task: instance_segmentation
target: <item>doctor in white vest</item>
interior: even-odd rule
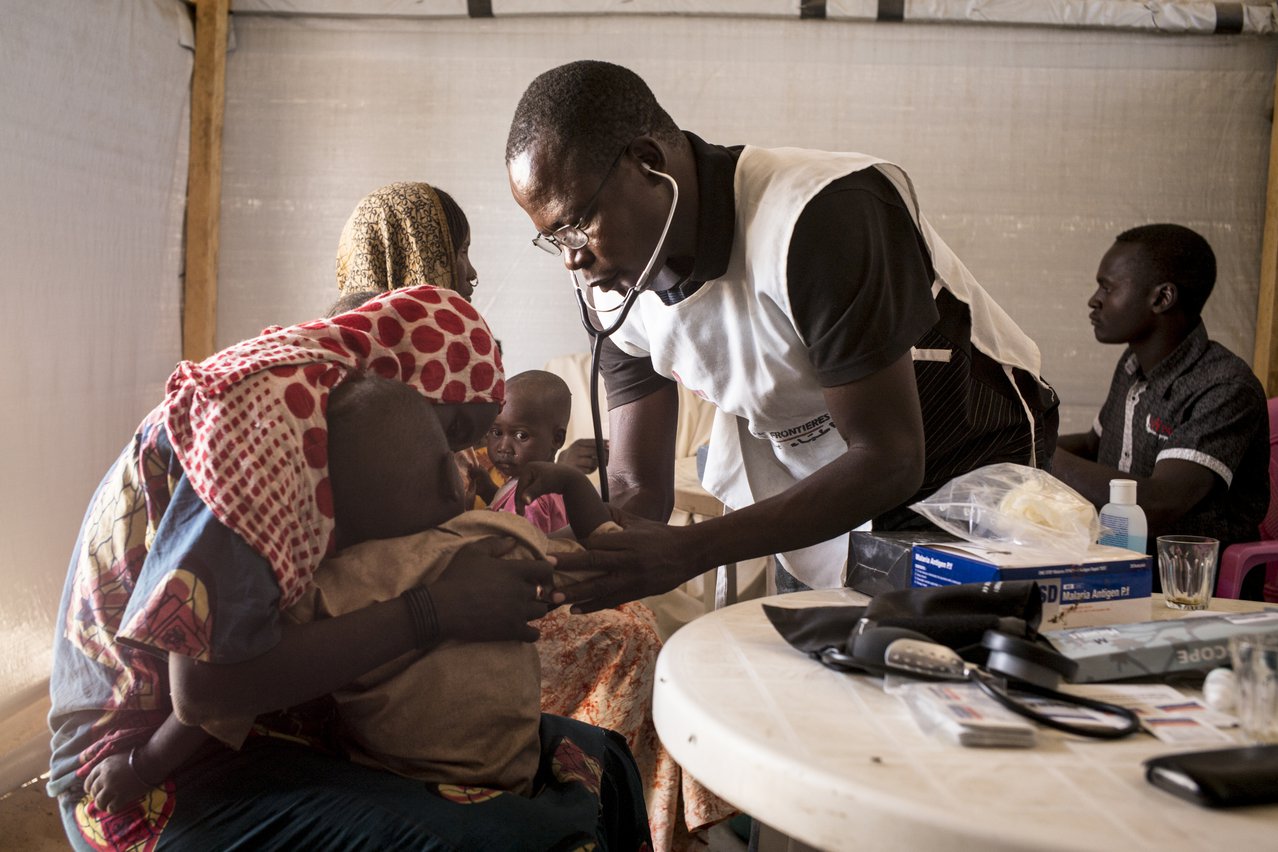
[[[912,183],[901,168],[865,154],[712,145],[678,128],[637,74],[609,62],[579,61],[545,71],[524,92],[513,120],[505,154],[512,193],[537,230],[535,244],[559,255],[603,327],[615,324],[623,298],[631,293],[635,305],[604,345],[601,357],[610,417],[609,491],[626,528],[564,567],[600,570],[604,576],[563,588],[563,598],[587,611],[666,591],[722,563],[778,554],[778,589],[839,586],[847,559],[849,531],[872,519],[876,529],[912,527],[920,521],[907,507],[959,473],[999,460],[1046,466],[1055,444],[1057,399],[1041,377],[1039,349],[991,299],[921,215]],[[704,486],[733,511],[693,526],[666,527],[674,497],[674,451],[678,382],[717,405]]]

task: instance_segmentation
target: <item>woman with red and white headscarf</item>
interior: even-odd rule
[[[653,845],[656,852],[679,852],[705,845],[691,834],[731,815],[736,810],[691,779],[686,778],[659,740],[652,717],[652,695],[656,659],[661,647],[654,614],[642,603],[636,602],[586,615],[570,615],[566,607],[554,611],[536,624],[542,634],[536,645],[541,660],[543,712],[566,716],[618,732],[627,740],[643,779]],[[469,259],[470,227],[463,212],[448,194],[425,183],[397,182],[377,189],[359,201],[342,230],[336,261],[339,305],[358,304],[366,293],[385,291],[428,279],[453,280],[455,289],[468,300],[479,277]],[[463,469],[465,474],[475,476],[473,451]]]
[[[355,373],[372,372],[404,382],[434,402],[451,443],[464,447],[487,428],[505,393],[500,359],[486,324],[466,301],[448,290],[419,286],[386,294],[348,313],[266,333],[174,371],[163,403],[147,417],[100,485],[85,516],[60,607],[51,684],[53,747],[49,792],[57,798],[69,839],[75,849],[260,848],[348,849],[569,848],[594,842],[638,850],[648,841],[637,777],[627,751],[598,728],[545,716],[538,791],[531,797],[467,788],[441,789],[353,763],[332,750],[331,692],[379,665],[446,638],[475,641],[536,638],[528,622],[545,612],[536,588],[552,581],[547,562],[502,560],[482,547],[461,552],[435,583],[336,618],[297,626],[281,618],[335,542],[325,411],[331,391]],[[257,715],[254,733],[237,750],[201,733],[182,767],[162,778],[148,772],[147,749],[157,731],[202,727],[216,734],[219,720]],[[146,791],[137,801],[106,809],[85,785],[105,772],[131,773]]]

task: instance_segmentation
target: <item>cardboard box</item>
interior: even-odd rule
[[[1155,676],[1177,671],[1209,670],[1230,663],[1228,640],[1233,635],[1278,632],[1278,608],[1258,612],[1192,616],[1181,619],[1046,631],[1042,634],[1057,650],[1079,664],[1079,669],[1072,681],[1076,683],[1098,682]]]
[[[1144,621],[1151,618],[1151,560],[1148,556],[1116,547],[1093,545],[1086,559],[1075,561],[1047,560],[968,542],[918,546],[912,549],[912,586],[921,587],[986,582],[994,580],[1037,580],[1043,597],[1043,616],[1040,630]]]
[[[911,587],[913,547],[918,544],[932,544],[961,541],[957,537],[940,531],[909,531],[875,532],[853,530],[850,535],[848,567],[844,585],[871,597],[883,592]]]

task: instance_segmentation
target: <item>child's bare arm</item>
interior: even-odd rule
[[[577,467],[546,462],[533,462],[522,472],[517,486],[515,504],[521,511],[536,498],[551,493],[561,494],[564,499],[566,512],[574,534],[579,541],[585,539],[602,524],[611,520],[611,515],[594,486]]]
[[[111,813],[120,812],[158,786],[183,764],[210,737],[202,728],[183,725],[174,714],[170,715],[145,744],[136,747],[130,752],[111,755],[97,764],[87,777],[85,788],[97,805]]]

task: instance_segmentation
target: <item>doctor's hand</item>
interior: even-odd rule
[[[575,613],[586,613],[617,606],[623,603],[666,592],[713,567],[694,555],[700,550],[694,526],[676,527],[627,515],[618,517],[614,511],[614,518],[625,527],[619,532],[592,536],[586,543],[586,552],[556,555],[558,568],[591,578],[557,588],[553,603],[571,603]]]

